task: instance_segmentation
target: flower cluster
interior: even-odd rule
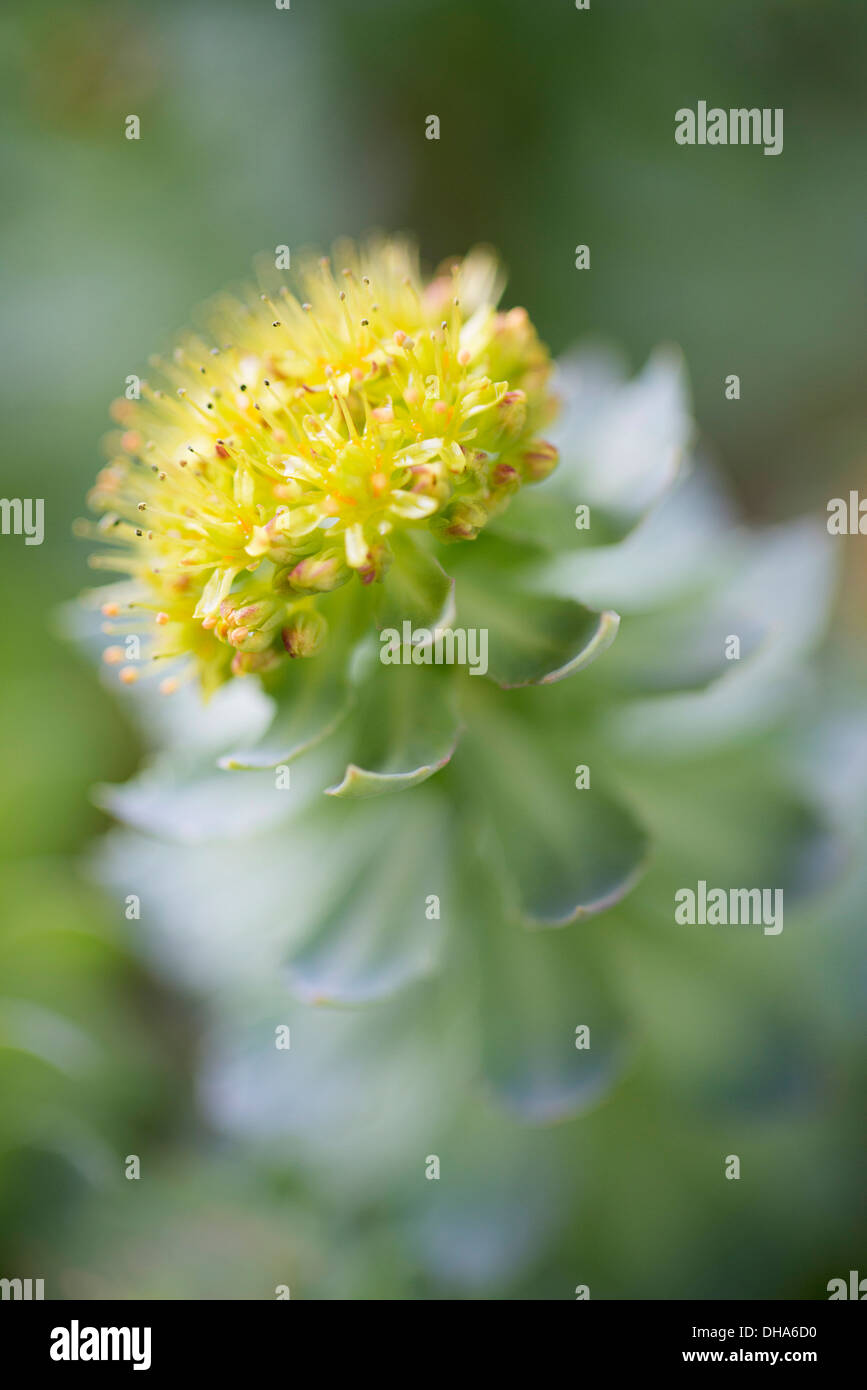
[[[297,295],[283,282],[267,292],[222,297],[207,308],[203,334],[184,337],[169,360],[154,360],[156,385],[142,381],[140,399],[116,401],[112,412],[120,428],[109,439],[109,462],[99,476],[89,501],[102,514],[97,534],[115,544],[92,563],[130,576],[129,603],[145,621],[154,658],[192,656],[206,692],[233,675],[272,671],[284,658],[316,654],[327,633],[322,598],[354,577],[364,586],[386,577],[391,557],[389,538],[396,529],[427,529],[443,542],[472,539],[523,483],[544,479],[556,465],[557,451],[538,434],[553,415],[549,357],[523,309],[499,312],[500,277],[492,256],[479,250],[424,283],[410,247],[389,241],[338,249],[333,259],[307,260],[297,277]],[[104,606],[108,617],[127,616],[125,601]],[[136,668],[123,667],[123,678],[135,679]]]

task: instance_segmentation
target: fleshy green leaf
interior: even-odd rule
[[[516,1132],[512,1116],[502,1114],[475,1098],[456,1114],[446,1141],[449,1180],[429,1183],[420,1200],[417,1185],[407,1191],[405,1203],[410,1212],[405,1229],[414,1261],[447,1287],[469,1292],[470,1298],[483,1290],[488,1298],[497,1290],[502,1295],[520,1272],[535,1261],[555,1233],[563,1206],[563,1179],[552,1147],[542,1148],[527,1131]]]
[[[519,924],[509,906],[507,885],[484,868],[484,859],[474,860],[472,850],[465,861],[463,894],[472,896],[472,909],[466,924],[474,949],[480,999],[483,1068],[488,1084],[501,1104],[530,1124],[549,1124],[583,1112],[602,1097],[619,1076],[631,1050],[623,1003],[616,996],[601,952],[600,926],[538,934]]]
[[[629,535],[615,544],[592,543],[585,547],[563,546],[533,576],[537,591],[577,597],[593,608],[615,607],[624,619],[630,614],[642,615],[702,591],[724,579],[733,552],[741,548],[730,505],[717,479],[705,470],[682,473],[657,507]]]
[[[412,787],[426,780],[448,763],[454,752],[461,730],[449,673],[424,665],[382,665],[373,651],[366,651],[358,687],[358,704],[352,723],[349,761],[341,781],[325,789],[330,796],[367,797]]]
[[[281,1166],[288,1152],[339,1193],[351,1192],[368,1203],[373,1193],[400,1192],[432,1132],[441,1133],[450,1118],[455,1094],[469,1083],[467,1037],[449,997],[427,983],[379,1002],[374,1008],[312,1008],[273,990],[272,984],[245,1007],[221,1011],[203,1049],[203,1082],[200,1092],[210,1124],[244,1142],[246,1152],[260,1145]],[[275,1048],[275,1025],[291,1025],[291,1051]],[[354,1136],[352,1146],[345,1143],[348,1132]]]
[[[456,574],[458,623],[461,628],[476,630],[487,642],[487,676],[504,688],[553,683],[568,677],[589,664],[610,646],[618,632],[619,616],[612,611],[594,612],[573,599],[528,592],[528,585],[537,553],[532,549],[510,544],[495,536],[483,536],[464,548],[452,567]]]
[[[225,769],[261,769],[289,763],[327,738],[339,727],[351,709],[354,697],[342,672],[324,656],[314,656],[294,662],[278,695],[275,717],[260,742],[246,749],[240,749],[222,756],[218,765]]]
[[[483,818],[491,829],[488,851],[494,868],[509,887],[515,909],[529,926],[560,927],[609,909],[632,889],[644,871],[648,849],[647,836],[626,807],[617,803],[596,785],[601,769],[590,766],[590,787],[577,789],[575,767],[581,762],[579,737],[564,738],[562,726],[557,725],[554,739],[547,741],[539,726],[545,727],[543,711],[536,705],[521,714],[504,708],[502,696],[489,698],[484,709],[475,711],[471,734],[466,735],[457,769],[465,780],[465,800],[472,797],[477,821]]]
[[[331,842],[338,845],[352,835],[363,836],[365,848],[359,869],[350,877],[345,877],[338,894],[332,896],[307,943],[293,955],[287,972],[291,987],[306,1002],[360,1004],[387,996],[434,969],[440,946],[441,930],[439,918],[426,916],[430,894],[445,900],[446,826],[443,808],[434,797],[416,794],[409,815],[403,803],[386,802],[366,809],[360,826],[355,812],[341,815],[331,829]]]
[[[596,545],[623,537],[665,494],[679,474],[692,429],[682,359],[675,349],[656,351],[639,375],[627,381],[617,359],[595,352],[579,352],[560,363],[560,384],[567,404],[551,435],[561,452],[561,463],[554,476],[560,489],[567,489],[570,502],[591,506],[590,538]]]
[[[195,844],[222,837],[253,834],[285,817],[290,806],[275,788],[274,781],[254,772],[225,773],[215,769],[207,774],[161,760],[123,785],[101,785],[93,789],[95,803],[129,826],[160,838]]]
[[[378,596],[377,623],[381,629],[394,628],[401,632],[404,621],[410,622],[413,628],[435,629],[448,626],[454,621],[454,581],[443,569],[435,558],[410,536],[397,534],[390,539],[393,561]]]
[[[715,598],[710,602],[679,608],[639,620],[626,620],[617,646],[604,670],[604,677],[633,691],[662,692],[700,689],[735,669],[738,660],[746,660],[758,650],[765,633],[759,615],[748,614],[736,604],[727,604]],[[737,638],[738,648],[730,647],[730,638]]]

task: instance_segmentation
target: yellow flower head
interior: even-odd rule
[[[109,439],[110,461],[99,476],[89,502],[103,514],[98,532],[116,546],[93,563],[129,574],[134,586],[133,604],[147,619],[155,657],[194,656],[206,690],[235,674],[269,671],[287,657],[313,655],[324,641],[328,594],[353,578],[364,585],[386,578],[390,557],[389,538],[398,529],[427,529],[443,542],[472,539],[522,484],[546,477],[556,463],[556,451],[537,436],[551,415],[550,360],[523,308],[499,312],[500,276],[492,255],[478,250],[424,283],[412,249],[400,241],[336,248],[333,260],[307,260],[296,278],[297,294],[280,281],[268,290],[218,298],[206,309],[204,334],[184,336],[168,360],[154,360],[155,383],[142,382],[140,400],[117,400],[112,412],[121,429]]]

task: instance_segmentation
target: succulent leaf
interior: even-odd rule
[[[683,468],[692,431],[682,358],[676,350],[659,350],[635,378],[628,380],[618,359],[595,352],[579,352],[561,361],[556,384],[565,405],[551,434],[562,454],[561,484],[567,477],[574,502],[591,506],[593,544],[622,539],[667,493]]]
[[[376,659],[377,654],[369,649],[362,654],[357,709],[350,727],[350,755],[341,780],[325,789],[329,796],[348,798],[371,797],[416,786],[442,769],[452,758],[462,731],[452,674],[422,666],[406,665],[384,666]]]
[[[496,698],[487,700],[483,718],[479,710],[463,740],[456,771],[462,775],[465,801],[473,806],[475,818],[491,829],[482,851],[497,879],[510,886],[511,909],[530,927],[563,927],[606,910],[628,893],[638,882],[645,866],[649,845],[647,833],[629,810],[598,787],[594,778],[582,791],[575,788],[574,763],[563,758],[557,740],[540,735],[535,719],[517,717]]]
[[[405,622],[415,629],[431,632],[451,626],[455,617],[455,579],[443,569],[438,560],[413,537],[396,536],[392,542],[393,559],[387,580],[377,598],[376,621],[380,629],[394,628],[400,630]]]
[[[425,915],[425,901],[433,893],[441,903],[450,901],[444,883],[448,846],[445,805],[435,797],[414,795],[411,816],[404,809],[405,803],[380,803],[367,814],[364,835],[365,852],[353,876],[347,877],[322,912],[309,939],[292,952],[286,975],[292,992],[307,1003],[362,1004],[381,999],[436,969],[441,941],[442,922]],[[379,872],[370,872],[370,860],[380,860]],[[344,834],[351,829],[343,816]],[[339,828],[333,825],[332,834],[340,834]]]
[[[274,718],[260,741],[251,747],[224,754],[220,759],[220,767],[227,770],[271,768],[290,763],[328,738],[338,729],[352,709],[355,698],[345,673],[325,658],[321,660],[297,662],[287,675],[278,699]]]
[[[607,1094],[629,1060],[631,1028],[623,1001],[617,1002],[593,944],[575,931],[547,933],[541,938],[510,918],[494,894],[485,901],[477,892],[475,944],[480,993],[483,1065],[486,1081],[497,1099],[521,1120],[533,1124],[548,1124],[581,1114]]]

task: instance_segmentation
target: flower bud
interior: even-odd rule
[[[272,644],[272,635],[270,631],[264,630],[253,630],[243,625],[230,630],[228,634],[228,640],[231,645],[243,652],[259,652],[263,651]]]
[[[510,390],[505,393],[498,402],[497,408],[499,415],[500,425],[504,433],[509,436],[516,436],[520,434],[526,422],[527,412],[527,400],[525,392],[521,390]]]
[[[275,668],[279,663],[279,655],[272,647],[262,652],[253,653],[237,651],[232,659],[231,666],[232,674],[237,676],[253,674],[261,675]]]
[[[359,577],[362,583],[367,585],[375,581],[381,581],[387,573],[391,563],[392,556],[388,545],[382,541],[373,541],[368,548],[366,559],[357,571]]]
[[[445,540],[473,540],[487,521],[487,512],[477,501],[467,498],[458,500],[441,519],[437,518],[439,535]]]
[[[540,482],[553,471],[557,464],[559,456],[557,448],[553,445],[545,441],[540,440],[534,442],[521,456],[521,460],[524,479],[528,482]]]
[[[283,627],[281,635],[284,648],[291,658],[313,656],[322,648],[329,626],[323,616],[314,609],[307,609],[292,615],[287,625]]]
[[[345,562],[343,554],[337,548],[304,558],[288,572],[286,580],[289,588],[300,594],[311,594],[329,592],[346,582],[351,576],[352,572]]]
[[[496,464],[491,474],[492,485],[497,489],[501,489],[519,486],[521,481],[521,475],[515,467],[501,460]]]
[[[263,599],[247,603],[243,603],[233,608],[232,612],[237,624],[246,626],[250,628],[258,628],[265,624],[274,614],[274,601]]]

